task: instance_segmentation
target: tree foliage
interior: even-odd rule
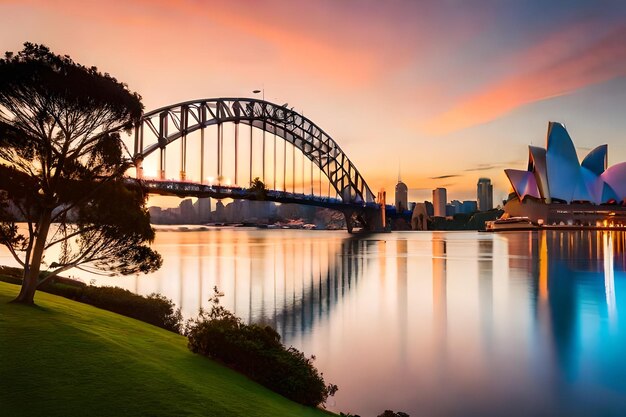
[[[161,266],[161,257],[147,246],[154,237],[145,203],[145,195],[124,176],[131,163],[125,156],[125,149],[120,132],[128,132],[141,117],[143,107],[140,96],[108,74],[99,72],[96,67],[86,67],[74,62],[70,57],[56,55],[43,45],[26,43],[23,50],[16,54],[8,52],[0,62],[0,240],[24,269],[23,286],[17,301],[31,304],[37,287],[62,272],[74,267],[95,272],[129,274],[153,271]],[[48,272],[45,279],[39,279],[42,265]],[[17,227],[17,221],[24,221],[27,226]]]
[[[267,198],[267,194],[268,190],[265,184],[264,183],[259,177],[255,177],[252,181],[249,188],[248,187],[248,191],[256,194],[257,200],[263,201]]]

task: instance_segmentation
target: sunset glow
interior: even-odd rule
[[[291,2],[154,1],[108,1],[105,8],[101,2],[68,0],[59,2],[2,0],[0,4],[0,37],[3,51],[18,51],[24,41],[43,43],[85,65],[95,65],[123,81],[142,95],[146,110],[200,97],[254,97],[253,90],[264,89],[267,101],[287,104],[312,119],[337,141],[366,178],[372,190],[383,188],[392,193],[400,168],[412,201],[429,199],[432,188],[445,186],[451,199],[475,198],[476,179],[490,176],[494,185],[494,201],[499,201],[509,192],[503,166],[525,168],[519,157],[527,143],[545,144],[541,134],[550,119],[565,123],[581,145],[609,143],[614,161],[625,160],[623,104],[626,96],[626,6],[619,2],[603,2],[601,7],[587,2],[566,3],[519,2],[515,8],[495,1],[474,3],[342,1]],[[146,173],[155,171],[155,167],[146,167]]]

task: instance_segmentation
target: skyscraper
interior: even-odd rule
[[[493,207],[493,187],[489,178],[479,178],[477,185],[477,191],[478,211],[484,211],[491,210]]]
[[[447,194],[447,190],[444,188],[436,188],[433,192],[433,196],[434,216],[439,217],[445,217],[446,215]]]
[[[395,188],[395,205],[397,213],[402,213],[408,209],[408,187],[400,179]]]

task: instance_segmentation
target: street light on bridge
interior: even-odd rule
[[[263,93],[262,94],[262,98],[264,101],[264,87],[262,90],[258,90],[258,89],[251,91],[255,94]]]
[[[266,182],[265,169],[265,156],[266,134],[266,128],[265,121],[263,121],[262,144],[262,180],[264,184]],[[263,86],[262,90],[253,90],[254,95],[255,94],[262,93],[262,97],[263,101],[265,101],[264,96],[264,88]],[[265,108],[263,111],[265,116]],[[275,138],[274,143],[276,143],[276,139]],[[251,128],[252,130],[252,126],[251,124]],[[274,160],[274,164],[275,166],[275,162]],[[250,177],[252,178],[252,174]],[[252,142],[251,145],[252,147]]]

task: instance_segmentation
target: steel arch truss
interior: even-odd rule
[[[345,203],[374,202],[374,195],[357,169],[335,141],[313,122],[291,109],[265,101],[249,98],[216,98],[190,101],[169,106],[145,114],[135,131],[134,157],[137,164],[157,150],[163,150],[171,143],[182,138],[184,147],[186,142],[186,135],[209,126],[227,123],[240,123],[252,126],[280,137],[298,149],[324,173]],[[144,137],[147,131],[151,132],[156,142],[144,145]]]

